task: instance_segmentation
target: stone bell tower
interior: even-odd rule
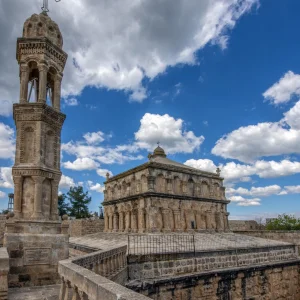
[[[13,113],[16,126],[16,146],[15,163],[12,170],[14,185],[14,216],[7,221],[4,245],[8,250],[11,259],[10,284],[24,282],[33,286],[42,282],[55,283],[58,261],[68,257],[68,243],[67,228],[62,228],[58,218],[58,187],[61,176],[60,166],[61,130],[66,116],[60,112],[60,105],[61,85],[67,54],[62,50],[63,40],[58,25],[44,12],[40,14],[34,14],[24,23],[23,36],[17,40],[17,60],[20,67],[20,103],[14,104]]]

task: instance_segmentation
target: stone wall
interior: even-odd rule
[[[252,266],[296,259],[297,257],[294,246],[288,246],[264,247],[260,248],[238,249],[215,251],[191,253],[168,255],[154,255],[136,256],[130,255],[128,263],[129,272],[129,280],[144,280],[174,276],[199,272],[197,273],[213,270]]]
[[[0,248],[0,299],[3,300],[7,300],[8,298],[8,282],[9,262],[9,258],[7,250],[7,248]]]
[[[3,245],[3,241],[5,229],[6,217],[5,215],[0,215],[0,244],[1,248]]]
[[[98,233],[99,232],[103,232],[104,228],[104,220],[102,219],[74,219],[76,220],[72,220],[64,221],[64,223],[69,223],[69,235],[72,237],[82,236],[90,234]]]
[[[300,231],[279,231],[273,230],[267,231],[269,230],[258,231],[249,230],[245,231],[239,231],[235,233],[242,234],[267,239],[281,241],[291,243],[297,246],[299,252],[300,248]]]
[[[258,224],[256,221],[252,220],[229,220],[229,226],[230,230],[235,231],[255,230],[259,230],[263,228],[259,228],[264,226]]]
[[[209,272],[198,274],[190,274],[189,276],[173,277],[162,279],[158,278],[154,281],[143,282],[143,284],[132,283],[126,286],[155,300],[170,300],[174,299],[187,300],[228,300],[273,299],[281,299],[298,300],[300,289],[299,281],[300,261],[284,263],[262,266],[258,266],[241,269],[235,269]]]

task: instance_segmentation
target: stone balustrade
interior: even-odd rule
[[[121,299],[125,300],[128,299],[144,300],[149,298],[132,291],[121,285],[124,284],[127,279],[127,260],[126,258],[127,246],[117,247],[106,251],[102,250],[82,256],[79,258],[60,261],[58,270],[62,280],[62,282],[59,300],[67,300],[71,299],[76,300],[93,300],[110,299],[114,300]]]
[[[8,282],[9,262],[9,256],[7,250],[8,249],[3,247],[1,248],[0,249],[0,300],[7,300],[8,298]]]

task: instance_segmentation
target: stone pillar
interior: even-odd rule
[[[154,192],[155,191],[154,187],[155,183],[155,178],[154,176],[150,176],[149,174],[148,179],[148,191]]]
[[[141,207],[138,211],[138,232],[141,233],[145,232],[145,220],[144,209],[142,208]]]
[[[58,212],[58,191],[59,181],[57,180],[52,180],[51,184],[52,186],[52,193],[51,198],[52,196],[51,203],[51,220],[57,220],[59,219]]]
[[[223,231],[224,229],[224,222],[223,213],[219,212],[216,213],[217,229],[219,231]]]
[[[61,279],[61,285],[59,297],[59,300],[64,300],[64,298],[66,291],[66,287],[67,289],[66,283],[63,277]]]
[[[16,218],[20,218],[22,215],[22,193],[23,177],[21,176],[13,176],[14,184],[14,213]]]
[[[38,176],[32,176],[32,180],[33,179],[35,183],[34,200],[34,212],[32,216],[33,219],[41,219],[43,218],[42,207],[42,184],[45,178]]]
[[[128,209],[125,213],[125,232],[130,232],[131,224],[131,213]]]
[[[136,211],[132,211],[131,214],[131,232],[136,233],[137,231],[137,216]]]
[[[79,294],[79,292],[77,286],[73,286],[72,289],[73,287],[73,295],[72,300],[81,300]]]
[[[172,180],[171,179],[167,179],[167,191],[169,194],[173,194],[173,189]]]
[[[169,232],[171,231],[169,219],[169,209],[163,208],[162,210],[163,226],[163,231],[165,232]]]
[[[54,83],[54,87],[53,104],[53,108],[58,111],[60,111],[61,89],[62,76],[58,74],[55,77]]]
[[[180,231],[182,230],[181,225],[180,214],[180,210],[173,210],[174,220],[174,230],[176,231]]]
[[[224,212],[224,230],[226,231],[230,231],[228,219],[230,213],[226,212],[225,214]]]
[[[121,209],[119,212],[119,232],[123,232],[124,230],[124,213]]]
[[[156,219],[158,214],[160,213],[157,207],[150,207],[149,210],[148,218],[149,222],[149,228],[147,228],[147,231],[152,232],[156,232],[158,231]]]
[[[28,92],[29,74],[29,68],[27,64],[22,64],[20,67],[20,103],[26,103],[28,99]]]
[[[118,232],[119,226],[119,218],[117,213],[114,213],[113,218],[113,232]]]
[[[47,80],[47,76],[48,68],[45,64],[41,64],[38,66],[39,72],[39,93],[38,102],[42,103],[46,103],[46,94]]]
[[[109,213],[109,230],[107,231],[111,232],[113,229],[113,214],[111,213]]]
[[[208,210],[205,212],[205,216],[206,228],[207,230],[211,230],[212,229],[211,222],[211,212],[212,211]]]
[[[104,224],[105,222],[104,232],[108,232],[109,228],[109,219],[108,214],[105,210],[104,217]]]

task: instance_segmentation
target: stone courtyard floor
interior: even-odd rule
[[[60,285],[52,285],[50,286],[31,287],[21,288],[17,288],[9,289],[8,296],[8,300],[59,300]]]
[[[223,250],[235,248],[247,248],[268,247],[290,245],[289,243],[250,236],[235,234],[230,232],[226,233],[193,233],[195,234],[181,233],[155,234],[138,234],[130,235],[119,233],[103,233],[103,232],[80,237],[74,237],[70,238],[70,243],[82,245],[103,250],[107,250],[111,248],[126,245],[128,245],[128,240],[132,241],[135,240],[134,251],[137,255],[139,251],[143,253],[144,249],[149,246],[151,240],[151,249],[152,253],[160,253],[161,249],[167,250],[169,252],[178,252],[187,248],[186,244],[188,239],[192,238],[195,245],[195,251]],[[132,248],[134,243],[130,242]],[[183,236],[189,238],[187,239],[182,238]]]

